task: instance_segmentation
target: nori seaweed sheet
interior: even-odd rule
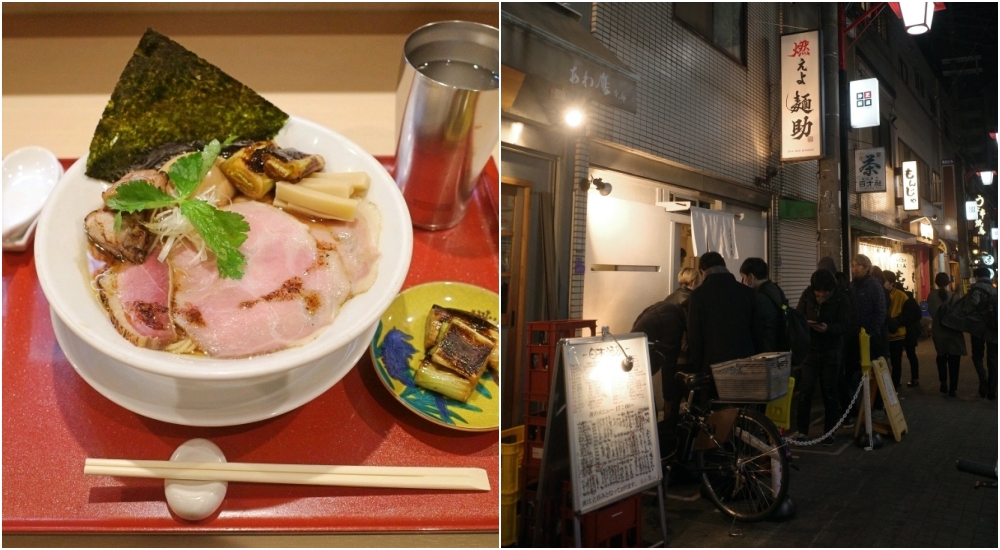
[[[115,181],[142,163],[152,149],[165,143],[222,140],[231,135],[255,141],[270,139],[284,126],[289,116],[249,88],[179,44],[151,29],[147,29],[122,74],[96,128],[90,147],[86,171],[86,176],[111,182]]]

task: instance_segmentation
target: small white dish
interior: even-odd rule
[[[61,164],[52,152],[42,147],[30,146],[12,152],[2,162],[2,236],[7,250],[6,241],[23,241],[25,245],[33,232],[34,224],[49,195],[64,172]]]

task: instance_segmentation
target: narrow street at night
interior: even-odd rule
[[[881,449],[867,451],[856,446],[847,429],[840,429],[834,447],[793,448],[793,469],[789,493],[797,510],[794,518],[756,523],[736,523],[735,528],[742,536],[728,536],[733,522],[721,514],[709,501],[699,496],[699,483],[680,484],[668,489],[666,504],[670,547],[998,547],[997,489],[973,487],[981,478],[955,470],[956,459],[963,458],[993,465],[997,460],[998,403],[978,397],[978,380],[968,357],[963,358],[957,395],[953,398],[939,392],[932,341],[926,339],[917,346],[922,385],[917,388],[900,388],[901,404],[909,431],[898,444],[889,436]],[[645,494],[643,536],[647,546],[662,540],[655,493]],[[814,404],[813,423],[821,423],[822,404]]]

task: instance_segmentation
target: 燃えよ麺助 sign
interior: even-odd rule
[[[820,46],[820,34],[818,30],[783,35],[780,42],[782,111],[781,148],[781,161],[809,160],[821,157],[823,153],[823,113],[821,95],[822,54]]]

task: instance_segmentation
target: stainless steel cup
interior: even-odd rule
[[[414,31],[405,42],[396,97],[397,140],[395,178],[408,206],[414,227],[433,230],[450,228],[459,223],[464,215],[478,179],[498,141],[499,129],[499,32],[497,28],[472,22],[449,21],[428,24]]]

